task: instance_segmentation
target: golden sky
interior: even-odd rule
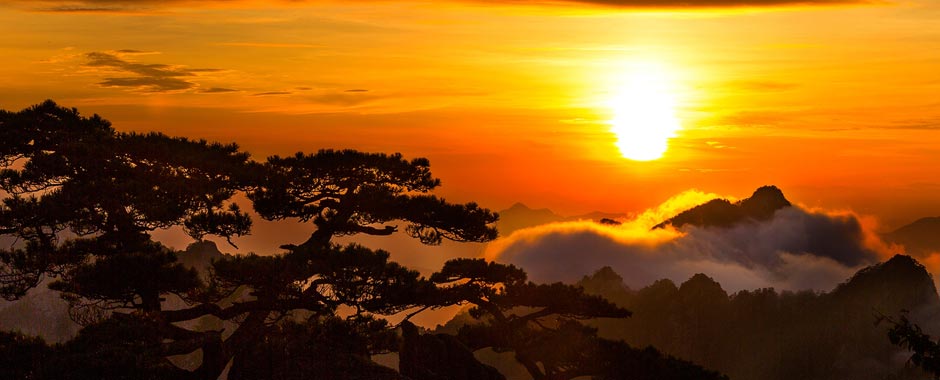
[[[258,157],[329,148],[353,148],[428,157],[443,183],[441,193],[453,201],[475,201],[497,210],[518,201],[564,213],[641,211],[689,188],[744,197],[760,185],[777,184],[795,202],[876,215],[889,228],[925,215],[940,215],[940,8],[936,1],[855,1],[715,0],[678,2],[671,0],[524,1],[194,1],[6,1],[0,2],[0,109],[18,110],[48,98],[88,114],[97,113],[112,121],[118,130],[150,131],[238,143]],[[611,125],[617,106],[611,107],[632,67],[649,63],[667,72],[680,126],[662,159],[640,162],[621,157]]]

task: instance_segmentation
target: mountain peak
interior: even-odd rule
[[[533,209],[518,201],[508,209],[499,211],[500,219],[497,223],[497,227],[501,236],[506,236],[516,230],[541,224],[545,224],[564,220],[565,219],[546,208],[538,209]]]
[[[723,289],[719,283],[712,278],[702,273],[697,273],[688,280],[682,283],[679,287],[679,293],[683,298],[700,301],[707,300],[724,303],[728,301],[728,293]]]
[[[206,240],[198,241],[189,244],[184,252],[191,253],[196,253],[221,254],[216,243],[212,241]]]
[[[617,273],[608,265],[596,271],[591,275],[586,275],[576,284],[584,289],[587,294],[599,295],[617,304],[622,306],[626,305],[630,296],[630,289],[624,284],[622,276]]]
[[[687,210],[655,226],[654,229],[663,228],[668,224],[678,228],[687,224],[704,227],[710,226],[717,227],[728,227],[746,220],[768,220],[778,210],[792,205],[786,198],[781,190],[775,186],[770,185],[760,187],[748,198],[732,203],[725,199],[715,199]]]
[[[516,202],[505,211],[515,211],[532,210],[532,209],[523,203],[521,202]]]
[[[935,304],[940,303],[936,288],[929,273],[923,265],[910,256],[899,254],[884,262],[867,267],[859,271],[844,283],[839,285],[832,293],[837,296],[850,299],[862,297],[870,300],[886,312],[896,312],[902,309],[908,309],[924,304]]]
[[[178,252],[177,255],[179,262],[189,267],[194,268],[201,273],[206,273],[212,261],[222,258],[224,254],[220,252],[215,242],[204,240],[191,243],[187,247],[185,251]]]

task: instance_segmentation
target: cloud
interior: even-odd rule
[[[239,90],[227,88],[214,87],[203,90],[199,92],[204,93],[223,93],[234,92],[238,92]]]
[[[123,13],[128,11],[128,9],[116,7],[85,7],[63,6],[57,6],[53,7],[37,9],[42,12],[59,13]]]
[[[367,103],[379,98],[379,96],[371,95],[366,91],[344,91],[339,93],[330,92],[326,92],[307,96],[306,99],[314,103],[339,106],[356,106]]]
[[[270,48],[304,49],[313,48],[322,48],[325,46],[323,45],[292,43],[282,43],[260,42],[229,42],[225,43],[221,43],[222,46],[241,47]]]
[[[198,86],[193,80],[197,74],[221,71],[217,69],[192,69],[179,66],[163,64],[147,64],[129,61],[123,58],[123,54],[141,54],[145,52],[124,50],[111,53],[99,52],[86,53],[85,57],[88,61],[85,66],[99,70],[105,75],[122,75],[120,76],[109,76],[97,84],[106,87],[118,87],[134,89],[149,92],[167,92],[189,90]]]
[[[252,94],[252,96],[265,96],[284,95],[288,95],[292,94],[291,92],[283,91],[273,91],[269,92],[264,92]]]
[[[158,52],[152,51],[145,51],[133,49],[119,49],[114,52],[119,53],[123,56],[124,55],[136,55],[155,54],[159,54]]]
[[[924,130],[929,131],[940,130],[940,119],[924,119],[922,120],[916,120],[908,121],[897,123],[893,125],[884,126],[883,128],[887,129],[910,130]]]
[[[488,259],[519,265],[526,270],[534,281],[574,281],[608,264],[623,276],[628,286],[638,289],[664,277],[680,283],[696,273],[706,273],[731,291],[767,287],[791,290],[815,289],[828,291],[862,267],[869,265],[890,254],[892,250],[881,242],[862,219],[852,213],[804,209],[796,206],[778,210],[772,218],[762,222],[742,223],[729,228],[706,228],[686,226],[679,230],[671,229],[649,230],[653,225],[673,215],[677,205],[686,205],[690,199],[703,198],[702,193],[683,193],[659,207],[641,214],[619,226],[602,225],[588,221],[551,224],[520,230],[491,244],[485,253]]]

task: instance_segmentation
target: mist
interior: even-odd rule
[[[890,255],[897,249],[882,242],[873,231],[874,224],[850,211],[837,211],[793,206],[777,210],[770,219],[762,221],[745,221],[726,228],[686,225],[680,228],[651,229],[655,225],[683,210],[717,196],[696,191],[688,191],[671,198],[657,207],[623,221],[622,225],[604,225],[589,221],[554,223],[519,230],[490,244],[485,254],[490,259],[522,266],[529,274],[531,279],[538,282],[559,281],[572,282],[604,266],[610,266],[624,277],[625,284],[637,289],[662,278],[680,282],[697,273],[703,273],[713,278],[730,291],[771,287],[781,290],[807,290],[828,291],[860,269]]]

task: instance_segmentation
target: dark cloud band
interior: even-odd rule
[[[199,73],[214,72],[218,69],[192,69],[164,64],[147,64],[129,61],[121,57],[122,50],[114,53],[94,52],[86,54],[87,61],[86,66],[105,70],[109,73],[118,73],[123,76],[106,77],[98,84],[105,87],[119,87],[135,89],[150,92],[164,92],[188,90],[197,87],[196,83],[191,80]],[[128,54],[138,54],[136,50]]]

